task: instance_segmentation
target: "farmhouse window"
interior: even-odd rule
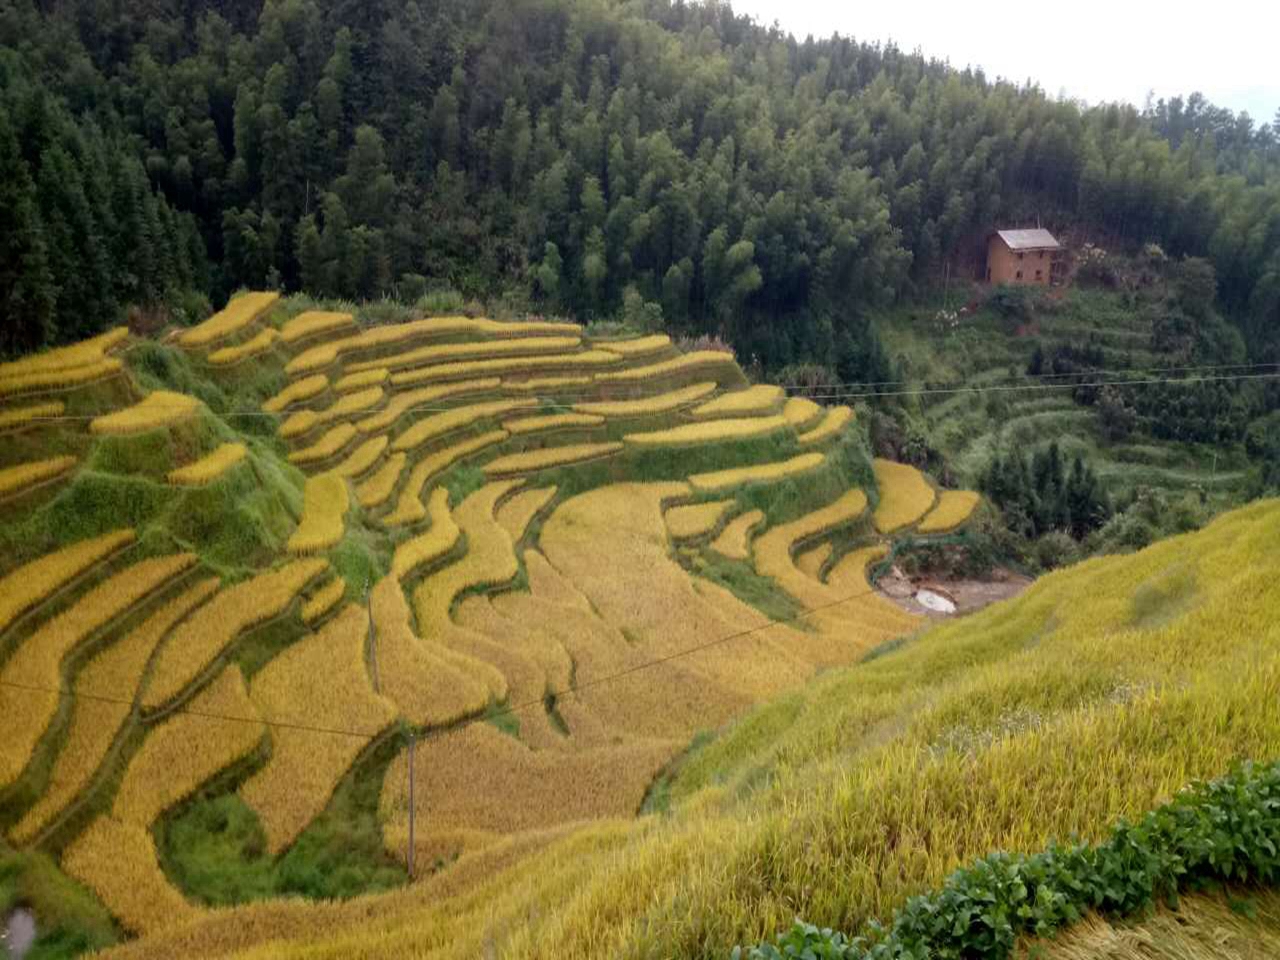
[[[1021,270],[1020,270],[1016,272],[1016,279],[1021,279],[1023,278],[1023,274]]]

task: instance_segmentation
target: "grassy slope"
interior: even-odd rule
[[[670,784],[667,812],[632,823],[594,825],[451,899],[448,882],[332,908],[252,907],[123,951],[123,956],[156,956],[243,943],[241,930],[251,915],[294,942],[298,953],[273,944],[273,956],[394,956],[468,957],[491,947],[511,956],[723,956],[728,945],[762,939],[800,916],[853,931],[873,917],[886,918],[907,895],[935,885],[956,866],[995,849],[1040,850],[1051,838],[1099,838],[1113,820],[1151,808],[1193,778],[1217,776],[1239,758],[1272,756],[1280,739],[1280,587],[1267,560],[1280,533],[1280,501],[1267,501],[1227,514],[1200,532],[1163,542],[1135,555],[1096,559],[1047,576],[1021,598],[928,631],[861,665],[830,672],[805,689],[758,709],[692,755]],[[1274,936],[1273,912],[1258,919]]]
[[[962,484],[972,488],[997,449],[1027,451],[1043,448],[1056,439],[1066,455],[1084,454],[1113,496],[1123,497],[1142,485],[1178,496],[1203,488],[1210,507],[1219,510],[1239,503],[1246,462],[1242,450],[1224,450],[1204,445],[1157,440],[1136,435],[1124,443],[1112,443],[1102,435],[1094,409],[1073,403],[1070,388],[1057,389],[995,390],[985,393],[934,394],[909,399],[907,405],[923,424],[930,442],[947,457]],[[1014,325],[986,306],[959,317],[955,325],[936,319],[937,307],[904,307],[884,318],[879,327],[890,356],[899,362],[910,388],[945,386],[961,383],[990,386],[1030,383],[1024,375],[1037,342],[1048,349],[1058,343],[1081,345],[1093,336],[1103,345],[1107,370],[1152,364],[1156,358],[1150,351],[1151,326],[1115,292],[1067,288],[1053,312],[1041,312],[1033,332],[1011,333]]]

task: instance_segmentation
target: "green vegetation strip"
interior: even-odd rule
[[[995,853],[951,875],[938,891],[909,899],[886,930],[873,923],[868,937],[851,937],[799,921],[773,944],[732,950],[734,960],[780,960],[796,956],[833,960],[956,960],[979,957],[994,960],[1011,956],[1019,937],[1045,937],[1095,911],[1114,917],[1129,917],[1149,910],[1162,901],[1176,907],[1178,894],[1221,884],[1274,884],[1280,877],[1280,762],[1242,765],[1220,780],[1194,783],[1168,803],[1148,813],[1136,824],[1119,821],[1106,841],[1098,845],[1054,845],[1034,855]]]

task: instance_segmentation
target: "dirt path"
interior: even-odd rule
[[[1020,595],[1033,583],[1032,579],[998,567],[989,580],[951,579],[925,576],[913,579],[906,576],[895,566],[890,573],[880,578],[876,585],[880,592],[904,609],[917,614],[922,614],[934,619],[943,619],[975,612],[993,603]],[[915,599],[916,592],[922,588],[932,590],[953,601],[957,607],[955,613],[944,613],[928,608]]]

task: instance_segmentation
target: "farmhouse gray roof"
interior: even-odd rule
[[[1011,250],[1060,249],[1060,244],[1048,230],[1039,228],[1033,229],[1001,230],[996,233]]]

